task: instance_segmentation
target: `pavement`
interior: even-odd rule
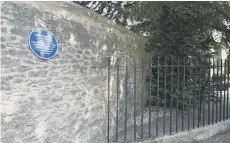
[[[194,142],[195,143],[230,143],[230,129],[229,131],[222,133],[220,133],[206,140]]]

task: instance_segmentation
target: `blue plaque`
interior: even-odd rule
[[[29,37],[29,45],[34,54],[43,59],[49,59],[53,57],[57,54],[58,50],[57,40],[56,39],[53,34],[49,31],[45,29],[40,29],[41,28],[37,29],[34,29],[36,30],[32,31]]]

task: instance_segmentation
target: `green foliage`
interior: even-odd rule
[[[137,24],[132,26],[131,25],[131,29],[137,32],[142,33],[146,33],[149,40],[148,47],[157,52],[163,55],[186,56],[188,55],[193,56],[202,56],[205,54],[212,54],[210,50],[212,48],[220,48],[220,45],[228,45],[230,41],[230,29],[224,22],[230,22],[230,6],[229,2],[193,2],[185,1],[183,2],[137,2],[134,7],[132,7],[132,15],[135,20],[141,22]],[[220,43],[216,43],[212,35],[214,30],[222,32],[222,38]]]
[[[173,107],[179,105],[179,109],[188,108],[188,102],[191,102],[190,106],[200,107],[203,103],[207,101],[207,95],[211,92],[209,88],[212,81],[208,75],[209,63],[204,61],[205,58],[209,58],[216,54],[211,51],[213,48],[217,50],[224,46],[228,48],[230,40],[230,27],[227,26],[225,22],[230,23],[230,6],[229,2],[187,2],[136,2],[130,11],[134,21],[138,21],[138,23],[130,27],[131,30],[145,35],[149,40],[147,47],[155,52],[161,57],[179,57],[179,61],[180,65],[183,65],[183,58],[187,59],[185,64],[190,66],[191,69],[185,68],[185,80],[184,82],[183,67],[179,67],[179,73],[176,67],[173,69],[174,73],[171,80],[170,67],[166,68],[169,72],[166,78],[167,78],[166,89],[164,82],[164,76],[159,76],[159,99],[160,101],[159,106],[163,106],[166,101],[166,106],[170,106],[170,98],[172,97]],[[157,78],[156,77],[158,73],[164,75],[165,68],[160,68],[159,72],[156,68],[152,68],[152,80],[153,86],[156,85]],[[151,104],[156,105],[157,86],[151,87],[152,91],[152,99]],[[217,42],[213,36],[214,31],[223,33],[220,42]],[[168,60],[165,62],[162,58],[159,63],[153,62],[153,65],[170,65],[172,61]],[[215,99],[215,95],[211,94],[210,101],[218,102],[219,99]],[[170,90],[171,81],[174,87]],[[175,59],[173,64],[177,64],[178,61]],[[203,65],[200,67],[195,68],[195,65]],[[192,71],[191,77],[189,77],[189,71]],[[146,106],[149,106],[149,101],[147,101]],[[165,96],[166,92],[166,100],[164,102]],[[178,98],[178,104],[175,103]],[[178,80],[179,76],[179,82],[175,84]],[[195,60],[198,62],[195,64]],[[184,104],[182,104],[184,100]]]

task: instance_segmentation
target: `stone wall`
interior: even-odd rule
[[[111,22],[98,15],[70,2],[3,2],[1,5],[1,101],[1,139],[3,143],[63,143],[67,142],[82,143],[101,143],[106,141],[107,118],[107,61],[105,57],[110,57],[112,65],[116,65],[116,57],[126,58],[134,57],[140,57],[144,55],[144,46],[145,40],[137,35],[128,31],[122,27]],[[28,37],[31,31],[37,28],[45,28],[51,31],[57,37],[59,52],[54,58],[47,60],[42,60],[33,54],[28,45]],[[115,72],[112,68],[111,87],[111,92],[115,91]],[[112,111],[111,120],[114,121],[114,109],[112,106]],[[114,94],[111,94],[111,103],[115,102]],[[129,69],[131,75],[133,69]],[[132,83],[132,77],[128,81]],[[122,91],[120,97],[124,97]],[[130,105],[134,103],[130,102]]]

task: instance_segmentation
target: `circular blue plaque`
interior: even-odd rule
[[[58,46],[57,41],[53,34],[49,31],[45,29],[40,28],[32,31],[29,37],[29,45],[34,54],[43,59],[49,59],[53,57],[57,54],[58,50]]]

